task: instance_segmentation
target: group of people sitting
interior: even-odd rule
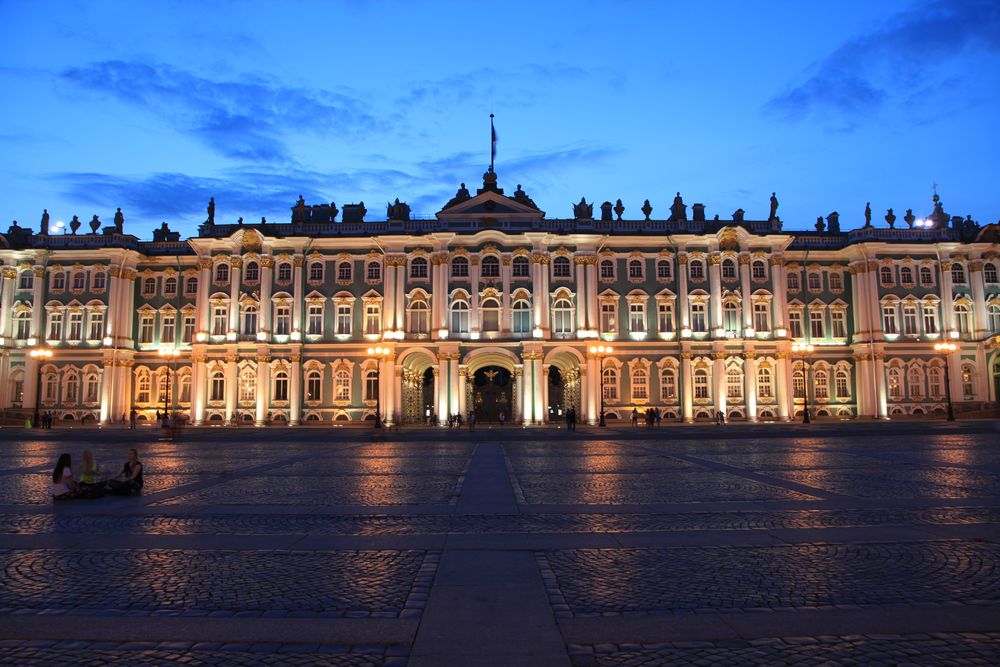
[[[102,476],[100,467],[95,460],[90,450],[85,450],[82,455],[82,463],[78,481],[74,475],[71,456],[67,452],[60,455],[52,476],[53,485],[51,493],[54,500],[81,498],[98,498],[107,493],[114,495],[131,495],[140,493],[143,486],[143,467],[138,458],[137,449],[129,449],[127,460],[118,476],[109,478]]]

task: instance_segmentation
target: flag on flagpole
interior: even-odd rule
[[[494,163],[496,155],[497,134],[495,130],[493,118],[494,118],[494,114],[490,113],[491,123],[491,161],[490,170],[493,171]]]

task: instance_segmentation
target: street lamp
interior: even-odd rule
[[[166,389],[163,400],[164,411],[163,422],[164,425],[168,424],[168,405],[171,388],[171,368],[170,363],[179,356],[179,351],[175,348],[159,348],[159,356],[168,362],[167,368]]]
[[[37,375],[33,424],[35,428],[40,428],[39,415],[40,394],[42,377],[42,364],[43,360],[51,358],[53,354],[52,350],[48,348],[35,348],[29,351],[29,355],[37,360]]]
[[[599,426],[606,427],[603,384],[603,359],[614,352],[612,346],[598,345],[589,348],[591,354],[595,355],[601,361],[599,362],[600,404]]]
[[[808,358],[815,348],[812,344],[804,344],[794,343],[791,348],[793,354],[801,355],[804,370],[803,377],[803,399],[804,403],[803,418],[803,424],[810,423],[808,400],[809,387],[808,376],[809,367]]]
[[[943,342],[934,344],[934,349],[943,355],[945,366],[945,377],[944,379],[946,391],[947,409],[946,421],[955,421],[955,417],[953,409],[950,384],[949,359],[949,354],[957,349],[956,344],[949,342]]]
[[[374,428],[381,428],[383,424],[382,422],[380,402],[380,379],[381,369],[377,361],[376,372],[376,411],[374,423]],[[386,359],[391,353],[391,349],[387,347],[377,346],[367,350],[369,357],[377,359]]]

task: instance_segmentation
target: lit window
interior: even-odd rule
[[[490,255],[482,258],[481,269],[481,276],[485,278],[492,278],[499,277],[500,273],[500,261],[496,256]],[[567,264],[568,267],[568,260],[566,260]]]
[[[344,261],[337,264],[337,281],[349,282],[352,281],[353,266],[351,262]]]
[[[603,279],[613,279],[615,275],[614,266],[614,262],[611,260],[602,260],[600,264],[600,277]]]
[[[639,260],[634,259],[629,261],[628,265],[629,279],[643,279],[643,263]]]
[[[701,260],[695,259],[689,262],[689,275],[692,280],[702,280],[704,277],[704,264]]]
[[[921,267],[919,270],[920,280],[922,286],[932,286],[934,282],[933,275],[933,271],[928,267]]]
[[[661,280],[669,280],[672,278],[671,263],[666,260],[659,260],[657,263],[657,278]]]
[[[514,302],[513,307],[513,334],[525,335],[529,334],[531,330],[531,316],[530,305],[528,301],[522,299]]]
[[[611,367],[602,369],[603,396],[605,401],[618,401],[618,374],[617,369]]]
[[[452,260],[451,273],[452,277],[460,278],[468,277],[469,273],[469,266],[468,259],[460,256],[455,258]]]
[[[770,369],[766,367],[758,368],[757,383],[757,395],[761,398],[770,398],[773,396],[772,381],[772,373]]]
[[[530,273],[530,264],[527,258],[523,256],[514,257],[512,264],[512,277],[529,277]]]
[[[707,321],[706,308],[705,303],[691,303],[691,328],[693,332],[699,333],[703,333],[707,332]]]
[[[230,272],[228,263],[222,262],[216,266],[215,275],[215,283],[228,283]]]
[[[381,280],[381,265],[376,261],[372,261],[367,263],[366,272],[366,279],[370,281],[376,281]]]
[[[648,399],[648,375],[645,369],[641,368],[635,368],[631,374],[631,392],[633,401]]]
[[[735,280],[737,271],[736,267],[737,265],[733,259],[727,258],[722,261],[721,266],[721,274],[723,279],[730,280]],[[797,275],[796,277],[796,284],[797,282]]]
[[[245,265],[244,272],[244,279],[248,282],[257,282],[260,278],[260,271],[259,264],[254,261],[250,261]]]
[[[462,300],[457,300],[452,304],[451,311],[451,332],[457,334],[464,334],[469,333],[469,307],[468,303]]]
[[[308,281],[311,283],[321,283],[324,279],[324,262],[314,261],[309,264],[308,275]]]
[[[664,301],[659,301],[657,307],[658,327],[659,333],[671,333],[675,331],[674,309],[672,302]]]
[[[571,277],[571,268],[569,259],[566,257],[558,257],[553,260],[553,276],[556,278],[567,278]]]
[[[274,392],[273,399],[276,401],[287,401],[288,397],[289,383],[287,371],[282,370],[277,372],[274,377]]]
[[[694,398],[699,399],[709,399],[709,384],[707,371],[703,369],[699,369],[694,372],[693,378]]]
[[[481,316],[481,330],[485,332],[495,332],[499,331],[500,311],[500,304],[495,298],[488,298],[483,300],[480,306]]]
[[[572,333],[574,324],[573,320],[574,310],[571,302],[565,298],[560,298],[553,303],[554,327],[553,332],[558,335],[566,335]]]
[[[764,261],[760,260],[756,260],[751,265],[752,278],[755,280],[762,280],[766,279],[766,266]]]
[[[662,370],[660,376],[660,399],[665,402],[676,400],[676,375],[675,370],[667,368]]]
[[[410,279],[420,279],[428,277],[428,264],[426,258],[418,257],[411,261],[410,272]]]
[[[644,303],[629,303],[629,330],[633,333],[646,333],[646,309]]]

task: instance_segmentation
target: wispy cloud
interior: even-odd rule
[[[509,108],[523,105],[548,94],[551,85],[578,81],[592,75],[588,71],[577,66],[557,64],[529,64],[516,71],[484,67],[445,77],[418,81],[400,94],[393,104],[398,108],[424,104],[438,106],[447,104],[458,105],[477,100],[501,99],[505,107]]]
[[[813,66],[808,78],[775,96],[765,105],[765,111],[786,119],[797,120],[813,115],[834,121],[837,129],[851,129],[868,115],[891,103],[902,103],[911,95],[914,88],[923,87],[936,77],[939,66],[944,62],[967,55],[969,51],[1000,53],[1000,5],[994,0],[929,0],[893,16],[877,29],[849,40],[824,59]]]
[[[181,130],[189,132],[214,151],[231,158],[269,162],[289,160],[289,152],[284,140],[286,132],[335,132],[349,135],[376,127],[376,119],[366,109],[360,95],[352,91],[333,91],[290,86],[266,77],[246,76],[232,80],[214,80],[164,64],[135,61],[110,60],[62,70],[61,80],[100,95],[108,95],[161,116]]]

